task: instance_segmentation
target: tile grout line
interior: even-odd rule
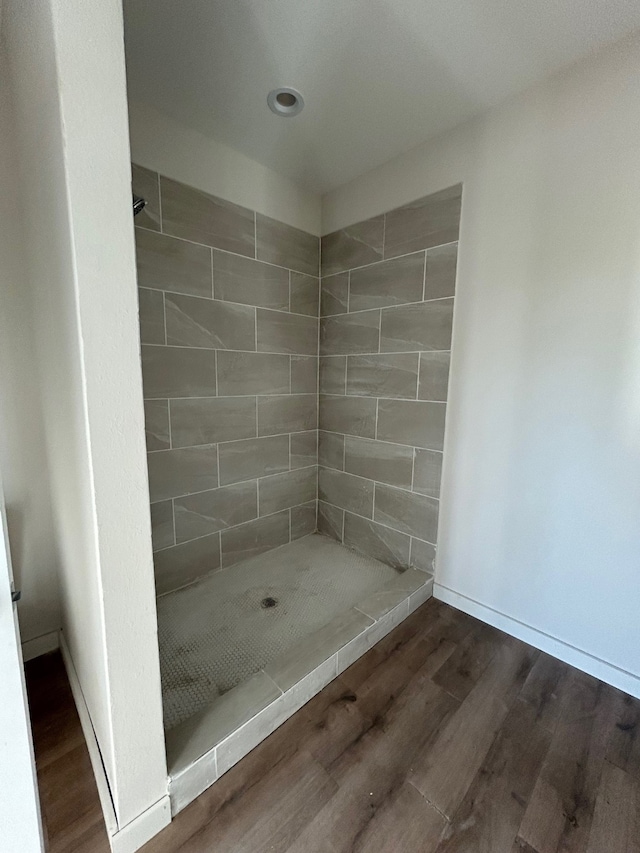
[[[292,355],[314,357],[314,352],[290,352],[232,349],[233,348],[192,346],[173,344],[169,345],[157,344],[149,344],[143,343],[142,346],[149,348],[153,347],[158,348],[171,349],[186,349],[209,352],[213,350],[217,350],[224,352],[240,353],[266,356],[273,355]],[[325,353],[320,356],[322,358],[328,358],[349,355],[381,355],[385,356],[398,355],[404,355],[420,353],[432,354],[439,353],[451,353],[451,349],[412,349],[410,350],[399,350],[378,352],[373,350],[366,350],[354,352],[329,353]]]
[[[257,435],[239,439],[229,439],[222,441],[213,441],[202,444],[192,445],[186,445],[178,447],[171,447],[170,450],[185,450],[187,449],[209,447],[215,445],[224,445],[237,443],[247,441],[255,441],[259,439],[272,439],[290,435],[291,434],[301,434],[315,431],[315,427],[310,429],[294,430],[290,433],[279,433],[263,435],[264,436]],[[428,447],[424,447],[413,444],[407,444],[402,442],[385,439],[379,439],[374,437],[362,436],[350,433],[338,432],[334,430],[321,428],[317,431],[337,435],[344,435],[365,442],[378,442],[400,447],[420,450],[424,450],[441,455],[443,454],[443,449]],[[147,450],[147,455],[154,455],[169,452],[169,449],[152,451]],[[344,399],[341,395],[337,399]]]
[[[387,211],[383,215],[383,229],[382,252],[382,257],[383,261],[386,260],[385,253],[386,255],[386,227]]]
[[[289,270],[290,268],[268,261],[237,252],[182,237],[177,236],[164,231],[159,232],[141,225],[134,225],[137,229],[155,234],[159,233],[168,238],[193,245],[200,246],[237,257],[256,261],[259,263],[282,269]],[[394,260],[425,251],[430,251],[455,245],[459,243],[459,238],[448,242],[409,252],[386,259],[382,258],[376,261],[356,267],[351,269],[357,270]],[[342,274],[351,271],[348,268],[337,270],[321,278],[330,278],[336,275]],[[299,270],[294,271],[312,278],[318,277],[314,274]]]
[[[313,502],[313,499],[300,504],[296,504],[291,507],[285,507],[281,509],[261,516],[259,515],[246,521],[208,533],[190,539],[184,540],[174,546],[170,546],[152,551],[155,554],[166,552],[175,547],[179,547],[186,544],[199,541],[216,536],[220,536],[226,532],[235,530],[275,516],[282,515],[292,509],[302,508]]]
[[[426,539],[416,536],[405,531],[394,528],[387,524],[371,517],[364,516],[351,509],[346,509],[321,498],[320,497],[319,501],[328,505],[344,513],[349,513],[363,520],[406,537],[410,539],[412,538],[435,548],[437,543],[433,543]]]
[[[411,485],[411,489],[410,487],[411,492],[414,492],[415,472],[415,466],[416,454],[417,452],[414,446],[412,454],[412,462]]]
[[[326,279],[349,272],[369,268],[378,265],[384,264],[423,252],[428,252],[456,245],[459,243],[459,238],[447,242],[417,249],[387,258],[382,258],[359,266],[348,268],[341,268],[321,277]]]
[[[161,179],[160,172],[156,173],[157,177],[158,196],[159,206],[160,233],[163,234],[164,232],[163,226],[162,203],[162,198]]]
[[[214,249],[210,248],[210,255],[211,277],[211,299],[215,301],[215,289],[214,272],[213,253]]]
[[[147,284],[143,285],[138,285],[138,290],[144,290],[156,293],[164,293],[170,296],[180,296],[194,300],[201,300],[208,303],[212,302],[223,305],[228,305],[237,306],[248,309],[255,309],[280,314],[304,318],[311,321],[319,318],[307,313],[296,312],[285,309],[262,305],[254,305],[253,303],[239,302],[229,299],[224,299],[213,296],[209,296],[181,291],[172,290],[168,288],[153,287]],[[440,297],[439,299],[454,298],[452,297]],[[379,310],[377,309],[362,309],[365,310]],[[404,304],[394,307],[402,307]],[[405,303],[408,304],[419,304],[417,303]],[[361,313],[361,311],[353,312],[354,313]],[[333,316],[344,316],[342,315],[330,315]]]
[[[426,301],[426,281],[427,259],[427,254],[426,249],[424,253],[423,266],[423,278],[422,301]]]

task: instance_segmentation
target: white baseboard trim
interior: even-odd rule
[[[171,822],[170,796],[166,795],[110,837],[110,842],[112,853],[135,853],[152,838]]]
[[[99,747],[89,713],[75,668],[63,633],[59,631],[59,644],[88,749],[95,778],[112,853],[134,853],[171,822],[170,798],[167,794],[123,827],[119,828],[110,790]]]
[[[25,663],[35,658],[58,649],[60,645],[59,631],[56,630],[22,642],[22,656]]]
[[[635,697],[640,699],[640,678],[633,674],[509,616],[438,583],[434,583],[434,597],[476,618],[525,642],[546,653]]]
[[[61,630],[60,635],[60,647],[63,659],[88,749],[106,825],[107,832],[110,837],[118,831],[118,826],[109,786],[98,743],[81,687],[64,635]]]

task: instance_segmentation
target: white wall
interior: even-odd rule
[[[98,740],[120,830],[154,804],[166,802],[166,777],[144,440],[126,101],[120,0],[8,0],[4,16],[20,154],[20,191],[25,213],[27,269],[36,311],[38,358],[42,379],[46,453],[50,475],[55,534],[59,550],[63,630]]]
[[[21,217],[15,141],[13,137],[14,122],[9,96],[8,75],[4,46],[0,42],[0,223],[0,381],[0,469],[3,479],[16,588],[22,589],[22,600],[19,606],[20,629],[23,643],[58,630],[60,626],[60,611],[56,573],[57,549],[53,528],[47,458],[45,451],[40,392]]]
[[[233,149],[180,124],[146,104],[130,102],[129,109],[132,159],[135,163],[212,194],[316,235],[320,235],[321,217],[321,197],[298,186],[291,181]]]
[[[324,233],[357,221],[459,181],[464,181],[457,298],[436,579],[440,596],[640,696],[640,170],[640,41],[635,38],[579,65],[428,146],[421,147],[329,194],[324,200]]]

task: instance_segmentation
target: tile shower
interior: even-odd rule
[[[453,308],[461,187],[455,187],[319,239],[307,233],[135,165],[132,188],[148,202],[135,221],[143,381],[163,697],[172,808],[180,810],[327,683],[430,596],[435,552]]]
[[[461,188],[456,186],[406,206],[322,237],[319,405],[319,530],[392,566],[432,570],[435,554],[455,288]]]

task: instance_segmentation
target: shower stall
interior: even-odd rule
[[[436,544],[462,187],[456,186],[321,238],[134,164],[133,192],[147,202],[135,218],[147,449],[165,730],[172,811],[179,811],[431,595]]]

